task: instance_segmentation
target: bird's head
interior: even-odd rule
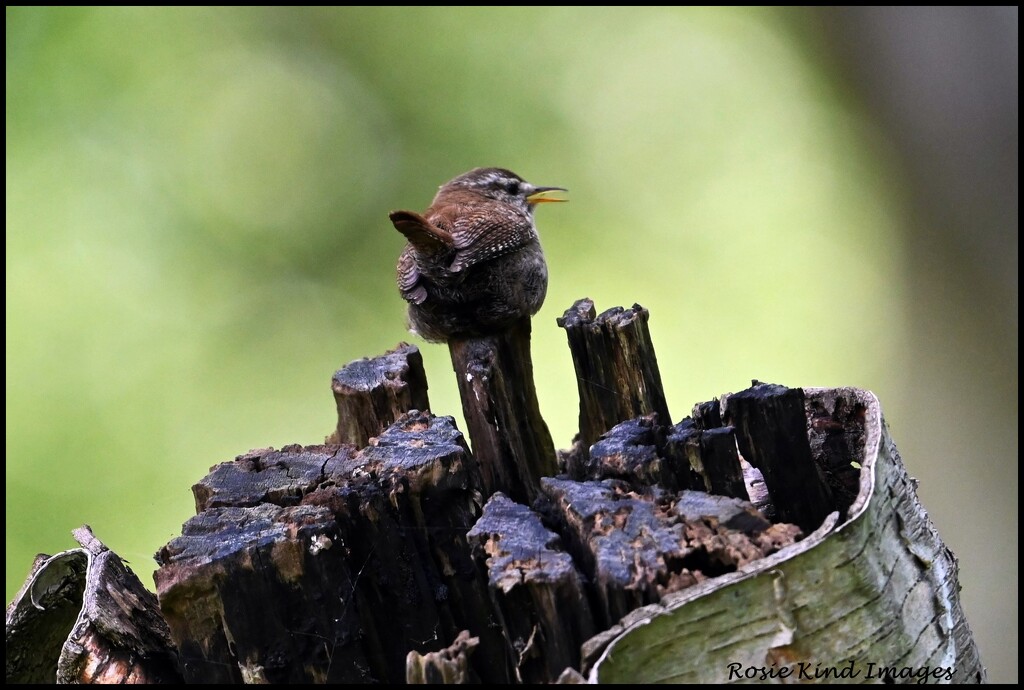
[[[560,187],[545,187],[532,185],[513,172],[500,168],[476,168],[453,179],[441,186],[435,201],[451,193],[470,193],[501,202],[531,213],[536,204],[546,202],[562,202],[567,200],[557,193],[569,191]]]

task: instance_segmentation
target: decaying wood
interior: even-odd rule
[[[695,470],[706,479],[705,489],[710,493],[744,499],[749,498],[743,477],[743,473],[737,452],[737,447],[734,427],[728,426],[701,431],[699,443],[699,467],[694,463]]]
[[[838,507],[849,507],[856,498],[859,489],[861,470],[859,462],[855,460],[860,449],[864,448],[867,431],[867,407],[863,399],[848,395],[832,396],[824,395],[805,397],[805,412],[807,420],[808,441],[812,454],[828,485]]]
[[[468,534],[479,560],[486,563],[488,578],[503,630],[514,654],[517,680],[526,683],[551,682],[567,667],[579,667],[579,646],[596,631],[578,572],[571,557],[562,549],[560,537],[544,526],[539,516],[525,506],[516,503],[498,492],[486,504],[483,514]]]
[[[685,448],[666,436],[664,427],[658,424],[657,415],[653,414],[619,423],[602,435],[590,448],[588,453],[573,451],[565,454],[566,462],[566,471],[570,478],[580,481],[591,479],[624,479],[638,486],[658,486],[672,490],[687,488],[692,484],[693,470],[686,456]]]
[[[780,520],[793,522],[809,533],[818,527],[830,513],[837,510],[844,512],[847,506],[838,504],[822,463],[815,459],[809,442],[803,390],[756,382],[751,388],[727,396],[723,418],[735,427],[738,447],[745,459],[762,473]]]
[[[540,412],[534,384],[530,346],[531,323],[523,318],[506,332],[488,336],[449,341],[450,353],[458,384],[469,436],[481,470],[484,492],[487,497],[498,490],[518,501],[531,501],[537,494],[540,478],[557,472],[557,460],[551,436]]]
[[[284,507],[298,505],[303,498],[330,477],[342,475],[353,466],[352,459],[357,453],[357,447],[345,445],[331,445],[309,446],[290,445],[278,450],[271,448],[253,450],[236,457],[235,462],[223,463],[212,468],[209,474],[192,487],[197,514],[212,508],[229,507],[248,507],[268,503]]]
[[[669,436],[670,441],[680,447],[691,469],[700,478],[697,486],[713,494],[744,499],[749,498],[739,457],[737,453],[735,433],[733,427],[701,428],[688,418],[673,427]]]
[[[251,507],[224,507],[207,510],[184,524],[182,535],[165,546],[157,556],[162,565],[155,575],[160,602],[180,652],[186,683],[356,682],[373,680],[366,655],[359,645],[358,610],[354,604],[353,574],[344,556],[344,544],[331,511],[323,507],[262,505]]]
[[[421,654],[415,651],[409,651],[406,662],[406,684],[474,684],[479,682],[469,665],[469,657],[480,642],[479,638],[471,637],[468,631],[462,631],[450,646],[440,651]]]
[[[361,447],[404,413],[411,409],[428,410],[427,382],[423,367],[422,357],[417,347],[401,342],[397,347],[381,356],[353,361],[335,373],[332,380],[332,389],[336,403],[338,418],[336,431],[328,441]]]
[[[716,399],[697,404],[693,407],[692,416],[695,427],[702,430],[711,429],[723,426],[720,400]]]
[[[617,306],[597,316],[593,301],[581,298],[556,321],[566,332],[573,359],[580,399],[579,445],[584,453],[604,433],[621,422],[656,412],[660,424],[667,425],[671,423],[654,349],[647,324],[649,312],[638,304],[627,310]]]
[[[666,597],[658,604],[634,612],[588,648],[589,681],[605,683],[766,681],[799,682],[845,679],[858,682],[984,682],[985,674],[959,602],[956,561],[940,540],[918,499],[882,418],[878,401],[870,393],[853,389],[807,390],[812,417],[854,420],[848,440],[862,439],[850,448],[858,468],[858,491],[845,520],[837,508],[808,538],[716,579]],[[777,401],[771,396],[756,396],[763,412],[777,409]]]
[[[694,491],[670,492],[654,487],[638,494],[625,481],[613,480],[582,482],[549,478],[543,480],[543,490],[551,504],[546,514],[564,536],[574,560],[592,583],[599,605],[594,617],[604,629],[635,608],[659,601],[662,596],[734,570],[794,542],[801,534],[794,525],[770,523],[746,502]]]
[[[181,683],[175,651],[155,597],[145,589],[134,573],[85,526],[72,532],[82,547],[50,556],[38,555],[28,579],[7,609],[6,683]]]
[[[451,419],[411,411],[398,420],[355,455],[349,447],[292,447],[246,454],[227,466],[217,467],[201,485],[207,500],[196,500],[202,512],[184,525],[183,534],[161,550],[156,578],[161,604],[183,658],[186,679],[192,682],[404,682],[408,652],[435,652],[454,642],[462,629],[469,629],[484,642],[472,661],[478,677],[488,682],[508,681],[507,654],[499,631],[489,624],[490,606],[486,583],[478,576],[465,535],[477,517],[472,500],[479,483],[476,467]],[[248,494],[236,490],[246,472],[259,489]],[[268,480],[288,486],[286,491],[267,491]],[[310,470],[322,467],[318,481],[310,481]]]
[[[417,411],[427,400],[419,352],[410,346],[344,367],[332,380],[340,418],[333,444],[251,451],[212,469],[193,489],[198,513],[158,554],[157,590],[185,682],[559,683],[839,679],[883,680],[985,680],[959,601],[955,561],[942,544],[915,496],[872,394],[850,389],[804,391],[762,384],[694,407],[693,417],[671,424],[642,307],[596,314],[591,301],[582,299],[559,320],[569,338],[581,395],[580,433],[558,477],[553,445],[537,405],[529,353],[529,320],[502,334],[449,343],[474,454],[451,419]],[[178,680],[167,634],[119,561],[87,533],[79,534],[83,548],[40,561],[8,616],[8,680]],[[115,574],[94,601],[116,605],[126,618],[111,627],[84,627],[94,563]],[[96,632],[62,647],[68,629]],[[110,653],[99,642],[130,638]]]

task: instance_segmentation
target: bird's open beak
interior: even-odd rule
[[[562,198],[561,192],[567,192],[567,189],[558,187],[536,187],[532,193],[526,197],[527,203],[534,204],[548,202],[567,202],[568,198]]]

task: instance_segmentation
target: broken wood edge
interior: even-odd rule
[[[572,452],[579,454],[585,459],[591,446],[605,433],[619,423],[656,412],[662,425],[671,426],[671,420],[654,345],[649,328],[650,311],[637,303],[628,308],[615,306],[598,314],[593,300],[585,297],[575,301],[555,322],[565,333],[572,358],[579,398],[579,432]]]
[[[63,639],[55,658],[40,658],[41,649],[34,649],[36,666],[52,669],[53,676],[48,682],[68,683],[183,683],[178,671],[176,651],[154,595],[148,591],[121,558],[96,538],[89,526],[85,525],[71,532],[82,547],[60,552],[51,556],[38,555],[25,582],[8,607],[6,615],[7,649],[7,682],[27,682],[11,680],[12,662],[16,654],[15,637],[33,623],[32,618],[52,617],[57,609],[78,605],[77,615],[66,629],[57,627],[61,621],[38,620],[35,625],[49,626],[51,643]],[[67,587],[82,590],[71,599],[61,592]]]
[[[406,657],[406,684],[479,684],[480,680],[469,665],[469,658],[480,643],[480,637],[471,637],[468,630],[462,630],[450,646],[440,650],[421,654],[413,649]]]
[[[584,658],[594,660],[583,672],[588,682],[717,682],[780,679],[783,668],[795,669],[797,679],[815,679],[815,669],[856,672],[857,678],[880,681],[881,666],[892,667],[895,673],[934,672],[933,679],[957,682],[985,682],[986,675],[960,603],[956,560],[943,543],[916,495],[915,482],[908,476],[886,426],[877,397],[872,392],[851,388],[804,388],[807,397],[848,396],[865,405],[865,437],[857,496],[848,511],[849,518],[840,523],[837,511],[804,540],[738,570],[665,597],[661,603],[639,609],[622,618],[620,631],[603,633],[584,645]],[[903,543],[888,574],[884,557],[894,553],[880,549],[885,539]],[[916,578],[906,590],[886,595],[886,588],[908,577]],[[852,626],[834,626],[848,615],[854,619]],[[872,574],[881,575],[877,583],[869,579]]]
[[[60,674],[59,669],[67,665],[64,660],[73,632],[81,627],[84,613],[86,571],[92,566],[93,556],[85,549],[77,548],[60,552],[51,556],[40,554],[34,560],[30,574],[7,608],[6,623],[6,683],[56,683]]]
[[[180,534],[158,552],[159,569],[154,576],[163,611],[181,651],[187,682],[218,682],[404,682],[409,649],[425,654],[452,641],[462,629],[471,629],[482,642],[468,664],[484,682],[507,683],[506,648],[500,630],[490,623],[486,580],[478,577],[464,536],[477,518],[478,486],[474,461],[453,419],[410,410],[353,457],[335,455],[339,448],[290,446],[251,453],[213,468],[210,494],[218,504],[187,520]],[[237,483],[237,474],[248,475],[257,492],[216,491],[218,482]],[[266,492],[265,475],[297,490]]]
[[[336,408],[337,418],[335,429],[324,441],[329,444],[350,444],[361,448],[409,409],[429,410],[428,384],[419,347],[402,341],[381,355],[353,360],[332,374],[331,386]]]

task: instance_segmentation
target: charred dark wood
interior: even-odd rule
[[[623,422],[616,425],[600,437],[591,447],[588,454],[579,454],[567,467],[569,476],[577,480],[602,479],[623,479],[644,486],[663,485],[663,463],[658,453],[658,447],[663,444],[663,435],[652,415]]]
[[[327,486],[304,500],[334,506],[350,551],[350,562],[360,570],[357,592],[364,629],[373,650],[377,677],[388,682],[402,682],[408,651],[435,652],[454,642],[464,629],[482,642],[469,661],[482,682],[507,684],[511,679],[511,667],[500,629],[494,621],[486,580],[479,575],[466,534],[478,517],[479,475],[477,466],[452,418],[410,413],[396,422],[356,458],[359,466],[344,485]]]
[[[374,680],[360,642],[359,620],[353,594],[353,575],[345,556],[345,545],[331,511],[322,507],[261,505],[253,507],[222,507],[207,510],[184,524],[182,534],[157,554],[162,567],[154,574],[161,605],[179,649],[186,683],[366,682]]]
[[[667,447],[668,442],[663,429],[657,422],[657,416],[653,414],[620,423],[601,436],[599,440],[591,446],[589,454],[574,452],[568,455],[566,471],[570,477],[577,480],[608,479],[623,479],[638,487],[647,486],[658,486],[672,491],[689,487],[691,479],[690,466],[684,457],[677,453],[674,446]]]
[[[844,509],[838,505],[823,468],[815,461],[810,445],[803,389],[754,382],[752,388],[727,396],[724,419],[735,427],[740,452],[749,463],[761,471],[779,519],[796,523],[807,533],[817,528],[832,511]]]
[[[694,444],[699,450],[699,431],[691,418],[687,417],[665,430],[665,439],[663,453],[667,463],[671,466],[673,474],[677,477],[679,488],[688,488],[697,489],[706,488],[707,483],[704,478],[697,470],[690,458],[692,454]]]
[[[439,651],[466,629],[485,642],[472,661],[480,678],[488,682],[508,682],[508,660],[500,632],[491,620],[487,583],[479,577],[465,535],[477,517],[472,499],[479,481],[474,463],[451,419],[413,412],[402,417],[355,456],[347,447],[299,447],[246,454],[229,467],[218,467],[201,485],[205,510],[186,524],[181,535],[157,554],[162,566],[155,576],[161,603],[184,659],[186,679],[192,682],[403,682],[407,653]],[[241,490],[247,472],[254,491]],[[267,490],[276,481],[282,489]]]
[[[305,496],[330,477],[342,474],[353,466],[352,459],[358,452],[356,447],[347,445],[298,446],[290,445],[277,450],[270,448],[253,450],[236,457],[234,462],[223,463],[212,468],[209,474],[192,487],[197,514],[211,508],[256,506],[266,502],[281,506],[298,505]]]
[[[708,483],[705,488],[710,493],[718,495],[749,500],[737,449],[735,430],[730,426],[710,428],[703,430],[700,438],[700,456],[703,469]]]
[[[480,470],[485,497],[500,491],[519,501],[529,502],[538,494],[540,478],[557,473],[557,460],[551,436],[540,412],[534,384],[530,346],[531,322],[526,318],[500,334],[448,341],[450,353],[459,388],[467,429]]]
[[[579,648],[595,631],[579,575],[570,556],[562,550],[560,537],[543,526],[539,517],[528,508],[497,492],[486,504],[483,515],[467,536],[474,542],[477,560],[486,564],[489,585],[515,660],[517,680],[527,683],[550,683],[567,667],[579,668]]]
[[[771,524],[746,501],[691,491],[676,494],[653,487],[639,494],[623,481],[578,482],[554,478],[544,480],[542,486],[549,504],[544,508],[549,520],[557,526],[576,562],[591,581],[594,615],[600,627],[607,628],[632,609],[659,601],[661,597],[730,571],[774,552],[797,539],[801,533],[795,525]]]
[[[585,452],[604,433],[620,422],[656,413],[660,424],[671,424],[654,349],[647,324],[649,312],[638,304],[627,310],[616,306],[597,316],[592,300],[584,299],[578,301],[557,320],[558,325],[565,329],[573,359],[580,399],[580,446]]]
[[[678,458],[672,463],[678,475],[683,475],[685,469],[690,471],[690,487],[703,489],[709,493],[748,500],[748,494],[740,461],[736,449],[735,435],[732,427],[702,428],[690,418],[686,418],[671,428],[667,437],[665,455],[669,458]]]
[[[408,410],[429,410],[427,383],[420,351],[414,346],[401,342],[396,348],[381,356],[353,361],[335,373],[332,379],[332,389],[336,403],[338,418],[336,431],[328,441],[361,447]]]
[[[699,403],[693,407],[692,415],[694,423],[697,428],[702,430],[711,429],[723,426],[720,400],[716,399],[710,401]]]
[[[704,489],[710,493],[748,500],[749,498],[738,453],[734,428],[730,426],[707,429],[699,432],[697,442],[688,446],[688,454],[691,464],[704,479],[705,483]]]
[[[111,684],[181,684],[176,652],[156,599],[117,555],[98,540],[87,525],[73,532],[81,547],[51,556],[39,555],[25,584],[7,609],[6,626],[6,683]]]

